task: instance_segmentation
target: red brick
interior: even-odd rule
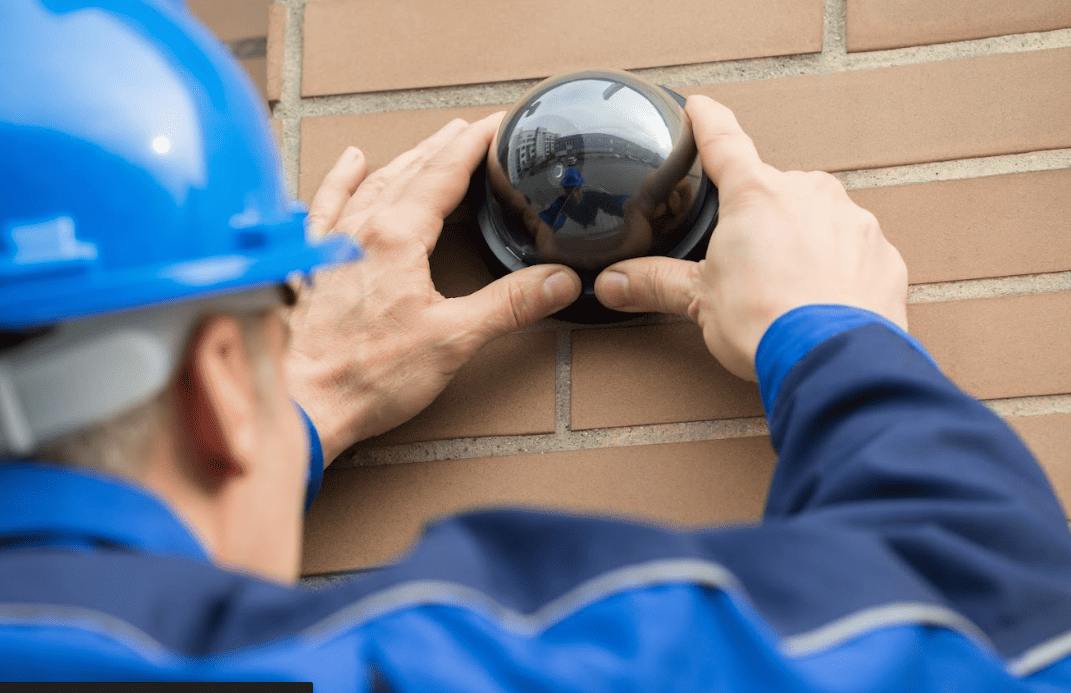
[[[281,99],[282,85],[282,75],[284,59],[284,48],[288,8],[278,3],[274,3],[269,7],[268,20],[267,47],[267,78],[266,91],[269,101],[277,101]]]
[[[381,564],[400,553],[415,541],[423,525],[431,519],[469,509],[496,507],[540,507],[580,513],[617,516],[684,526],[704,526],[759,519],[776,459],[766,437],[723,440],[431,462],[327,471],[320,496],[305,520],[304,573],[313,574]]]
[[[1071,49],[1055,49],[888,68],[679,89],[683,93],[705,93],[733,108],[742,127],[753,137],[761,157],[778,168],[833,171],[852,170],[1071,147]]]
[[[731,376],[709,353],[698,327],[689,322],[662,325],[577,331],[572,333],[572,429],[577,430],[647,424],[762,416],[763,410],[756,385]]]
[[[369,173],[387,164],[395,157],[413,147],[455,118],[461,118],[471,122],[485,117],[498,110],[504,110],[507,106],[480,106],[459,108],[400,111],[349,116],[330,116],[303,118],[301,126],[301,152],[299,197],[308,204],[324,177],[348,145],[356,146],[363,151],[368,161]]]
[[[261,97],[267,100],[266,69],[266,60],[263,58],[248,58],[240,61],[243,67],[255,86]]]
[[[450,223],[446,224],[430,260],[431,276],[436,289],[447,298],[468,295],[484,287],[494,279],[479,254],[474,238],[478,230],[471,223]]]
[[[936,282],[1071,270],[1071,235],[1068,231],[1068,222],[1071,218],[1071,173],[1069,169],[851,191],[851,198],[876,215],[886,236],[900,251],[908,267],[911,283]]]
[[[719,366],[706,349],[697,327],[689,323],[582,331],[573,333],[572,390],[572,428],[585,429],[763,415],[756,387],[732,376]],[[908,312],[911,330],[925,345],[950,378],[974,396],[987,399],[1070,393],[1071,379],[1071,292],[1051,293],[911,305]]]
[[[948,376],[969,393],[981,399],[987,399],[1071,393],[1071,291],[910,305],[908,315],[910,329],[927,348]]]
[[[553,332],[542,331],[507,335],[487,345],[467,364],[462,368],[447,387],[430,406],[410,421],[383,435],[365,442],[364,447],[465,437],[550,433],[554,432],[555,346],[556,337]]]
[[[1065,509],[1066,514],[1071,518],[1071,413],[1020,417],[1012,417],[1007,420],[1022,438],[1041,463]]]
[[[1071,4],[1065,0],[989,0],[982,2],[974,0],[847,0],[847,42],[849,52],[885,49],[966,40],[1020,33],[1045,31],[1071,27]]]
[[[706,93],[731,106],[767,161],[783,169],[849,170],[1066,147],[1071,147],[1071,48],[843,73],[822,77],[811,76],[683,89],[679,91]],[[326,172],[348,144],[363,148],[374,171],[455,117],[475,120],[509,105],[498,105],[305,118],[302,122],[302,152],[300,197],[308,203]]]
[[[578,3],[567,0],[545,0],[537,6],[520,0],[503,0],[464,7],[430,0],[400,0],[383,4],[358,0],[320,0],[306,4],[304,16],[304,68],[301,92],[306,96],[535,78],[595,66],[625,69],[821,51],[823,24],[823,0],[752,0],[748,2],[712,3],[701,0],[679,0],[669,9],[656,7],[646,0],[602,0]]]
[[[196,16],[223,41],[233,41],[242,39],[264,37],[268,31],[268,6],[272,0],[187,0],[187,5],[192,13]]]

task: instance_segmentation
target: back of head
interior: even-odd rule
[[[252,310],[267,302],[260,290],[322,265],[354,259],[358,251],[348,240],[335,235],[315,245],[305,239],[303,211],[287,198],[263,102],[229,52],[175,0],[3,0],[0,13],[0,150],[5,154],[0,176],[0,330],[6,335],[0,357],[0,452],[28,453],[44,441],[109,418],[148,400],[166,385],[191,326],[206,309]]]

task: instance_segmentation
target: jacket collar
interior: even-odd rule
[[[80,546],[115,545],[151,554],[176,556],[209,561],[208,554],[192,533],[162,501],[145,490],[118,477],[38,463],[0,461],[0,543],[18,546],[23,538],[32,538],[31,545]]]

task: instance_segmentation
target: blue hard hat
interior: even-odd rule
[[[294,273],[357,259],[361,253],[352,239],[336,234],[317,242],[306,240],[303,209],[286,195],[265,105],[238,63],[218,41],[175,0],[1,0],[0,5],[0,265],[0,329],[20,329],[79,317],[279,283]]]
[[[565,170],[562,180],[561,185],[566,188],[573,188],[584,184],[584,179],[578,170],[572,167],[570,167]]]

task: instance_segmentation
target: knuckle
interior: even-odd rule
[[[321,233],[329,231],[327,227],[330,221],[328,216],[320,210],[310,210],[306,218],[306,228],[314,232]]]
[[[701,150],[712,150],[749,152],[753,154],[757,153],[753,140],[745,133],[738,129],[733,130],[720,130],[704,132],[701,137],[697,139],[697,147]],[[734,116],[732,124],[736,125]]]
[[[873,213],[866,209],[861,207],[857,207],[860,220],[867,226],[876,227],[880,227],[877,217]]]
[[[424,170],[429,173],[437,177],[441,177],[445,180],[467,180],[470,174],[462,162],[451,158],[435,157],[424,164]]]
[[[393,248],[397,246],[399,241],[398,235],[393,231],[395,224],[393,223],[394,215],[388,210],[380,210],[369,216],[360,229],[360,242],[367,247],[380,249],[380,250]]]
[[[892,258],[892,262],[895,267],[896,274],[898,282],[906,288],[909,278],[909,272],[906,264],[900,252],[891,244],[887,244]]]
[[[843,184],[833,175],[824,171],[811,171],[806,174],[817,188],[835,192],[839,192],[844,191]]]
[[[645,298],[657,309],[664,312],[676,312],[683,309],[682,304],[686,302],[679,282],[674,267],[670,265],[661,263],[653,263],[647,268],[643,282]]]
[[[686,311],[686,317],[692,322],[702,326],[703,324],[703,318],[706,312],[704,309],[704,302],[701,295],[697,295],[689,304]]]
[[[879,222],[875,215],[869,211],[865,209],[853,204],[851,210],[854,216],[855,224],[865,236],[884,239]]]
[[[366,189],[370,189],[373,193],[377,193],[385,188],[389,179],[389,173],[388,169],[384,167],[377,170],[368,176],[361,187]]]
[[[664,271],[658,263],[650,263],[644,269],[640,284],[640,288],[642,292],[642,297],[645,303],[652,299],[657,301],[662,289]]]
[[[735,182],[734,194],[738,200],[756,203],[763,203],[776,195],[776,190],[769,176],[755,171],[744,175]]]
[[[370,247],[379,245],[383,238],[384,234],[383,221],[379,215],[373,215],[367,219],[360,229],[361,240],[363,244]]]
[[[528,297],[519,285],[511,282],[506,284],[504,289],[506,293],[505,300],[503,301],[505,314],[504,317],[510,330],[518,329],[522,326],[527,323],[528,309]]]

